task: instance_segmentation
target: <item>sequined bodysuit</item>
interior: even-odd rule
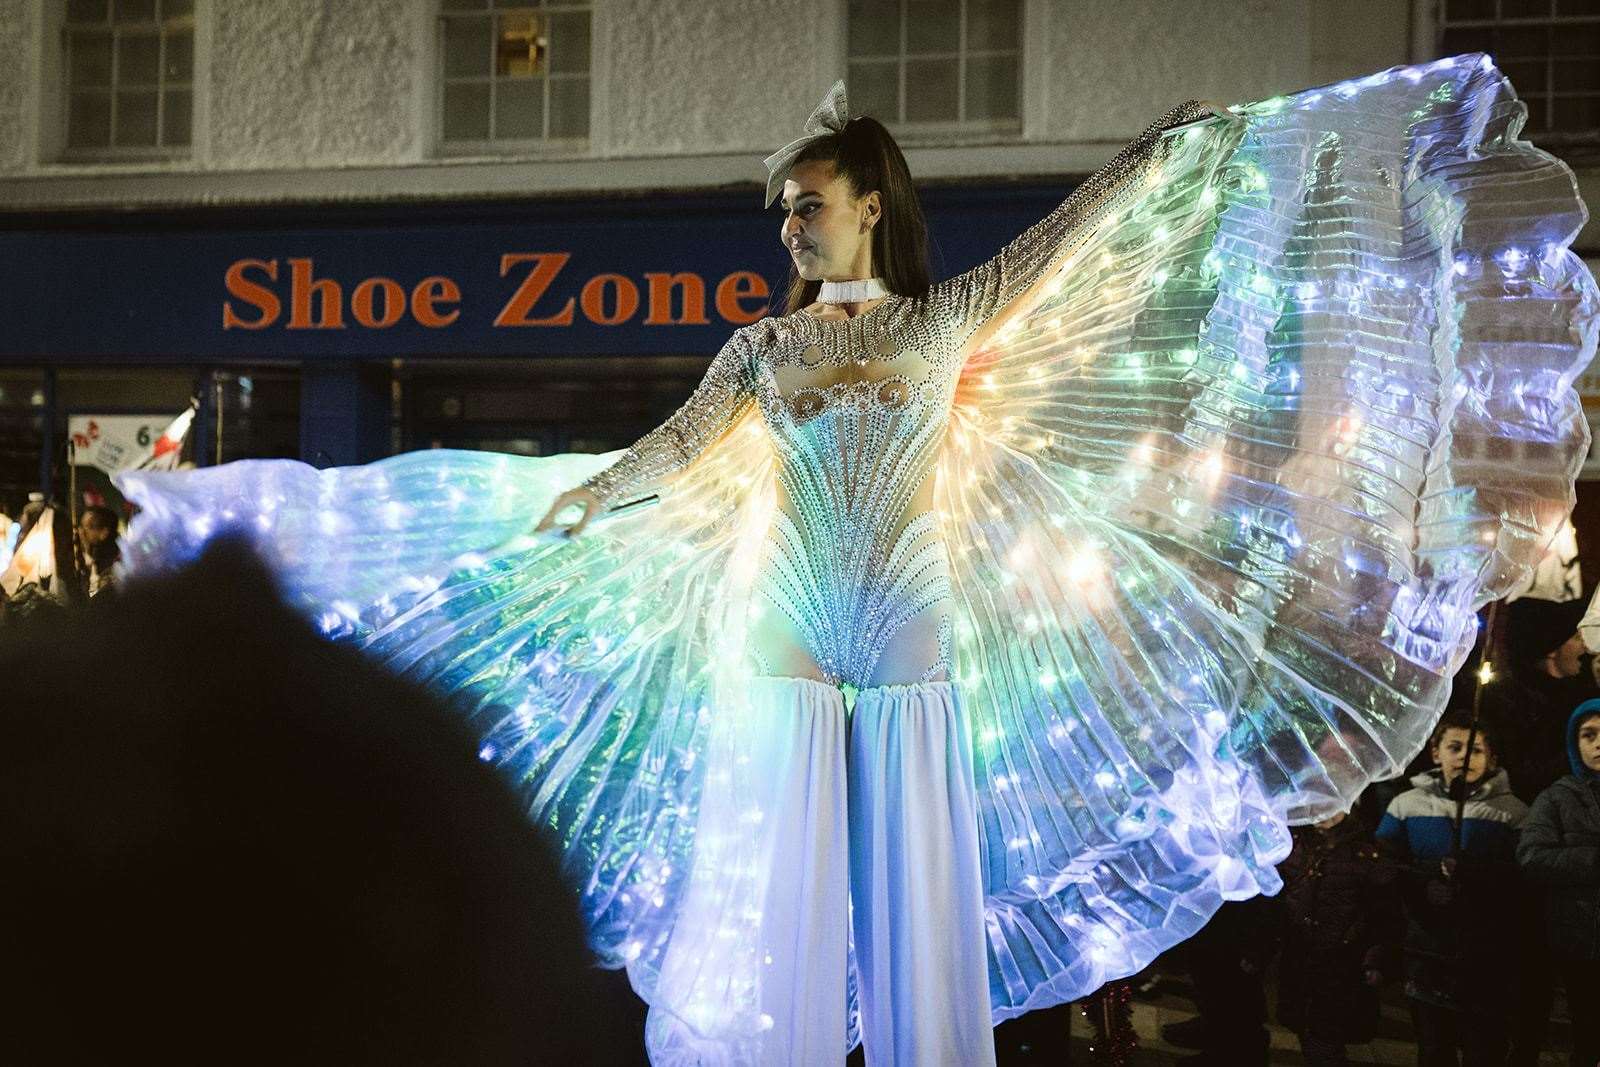
[[[935,678],[949,669],[950,610],[949,569],[931,505],[931,481],[950,406],[958,364],[951,349],[896,297],[856,318],[842,321],[794,315],[757,334],[754,383],[763,418],[779,447],[779,506],[759,573],[760,609],[782,614],[757,626],[754,653],[768,673],[804,668],[783,650],[802,641],[825,680],[863,685]]]
[[[853,319],[823,319],[804,312],[766,319],[735,332],[685,406],[585,485],[610,504],[642,495],[658,480],[685,466],[739,417],[748,403],[757,403],[778,451],[778,504],[758,575],[752,654],[762,673],[809,675],[858,687],[932,680],[949,676],[952,605],[947,560],[932,507],[932,479],[960,371],[984,325],[1072,250],[1071,236],[1129,192],[1162,149],[1158,131],[1208,114],[1206,107],[1192,100],[1171,110],[1058,207],[985,264],[932,287],[922,300],[892,295]]]
[[[803,312],[738,330],[685,408],[589,484],[607,500],[621,499],[678,466],[729,425],[747,402],[756,402],[778,451],[778,504],[758,571],[752,655],[763,673],[812,674],[826,681],[858,686],[927,680],[948,672],[951,606],[947,559],[931,506],[933,473],[960,365],[952,332],[930,328],[929,303],[893,296],[848,320],[823,319]]]

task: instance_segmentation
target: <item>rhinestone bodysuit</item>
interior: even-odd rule
[[[901,627],[924,611],[944,607],[939,630],[940,655],[923,676],[948,668],[950,586],[944,549],[932,511],[913,511],[913,500],[934,471],[959,367],[952,332],[931,328],[928,303],[891,295],[865,313],[848,320],[821,319],[802,312],[739,330],[716,358],[703,383],[680,412],[588,485],[609,502],[629,498],[673,470],[736,420],[747,403],[757,404],[778,452],[779,501],[756,580],[763,610],[779,612],[801,637],[826,681],[865,686],[879,657]]]
[[[1162,149],[1159,130],[1209,114],[1204,106],[1191,100],[1169,111],[1053,211],[984,265],[932,287],[921,300],[893,294],[853,319],[822,319],[803,311],[758,322],[735,332],[685,406],[585,485],[610,504],[642,495],[658,480],[684,467],[755,402],[774,441],[778,458],[779,506],[767,538],[756,586],[765,610],[780,612],[801,638],[826,681],[864,687],[899,630],[926,611],[938,614],[938,653],[920,672],[923,681],[949,669],[952,606],[948,564],[936,516],[921,489],[933,475],[969,341],[983,323],[1037,280],[1070,249],[1072,236],[1116,203],[1148,170]],[[757,641],[757,665],[766,663]]]

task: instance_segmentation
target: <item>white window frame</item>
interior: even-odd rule
[[[66,3],[61,0],[46,0],[40,27],[56,44],[49,52],[55,63],[41,64],[41,74],[56,86],[54,94],[47,94],[55,106],[48,125],[41,124],[43,139],[41,157],[67,164],[111,164],[195,160],[199,155],[197,147],[203,127],[202,78],[202,0],[194,0],[192,13],[179,19],[187,22],[191,46],[191,66],[189,82],[167,84],[164,59],[166,34],[164,20],[139,23],[72,23],[67,17]],[[72,51],[68,40],[73,27],[104,26],[110,30],[112,60],[111,99],[113,140],[115,132],[118,52],[117,42],[126,27],[137,27],[137,35],[153,34],[162,42],[158,56],[155,89],[157,97],[157,144],[149,146],[71,146],[69,136],[72,89],[71,80]],[[165,92],[186,85],[190,96],[190,127],[187,145],[164,145],[160,143],[166,118]]]
[[[1044,91],[1044,83],[1035,84],[1036,73],[1042,68],[1030,43],[1041,34],[1034,32],[1036,20],[1040,21],[1041,5],[1037,0],[1018,0],[1019,38],[1015,53],[1018,66],[1017,89],[1017,117],[1004,119],[958,119],[954,121],[903,121],[898,117],[881,119],[900,144],[907,145],[1011,142],[1022,139],[1029,124],[1030,100]],[[896,60],[898,75],[897,95],[903,112],[906,96],[906,14],[903,0],[901,10],[899,50],[897,56],[852,56],[849,49],[849,0],[839,0],[837,7],[839,30],[840,76],[848,80],[851,61],[866,58]],[[962,0],[957,52],[941,55],[953,55],[957,62],[957,96],[958,114],[966,108],[966,25],[968,4],[982,0]],[[1010,53],[986,50],[971,54],[981,56]],[[920,55],[916,58],[940,58]]]
[[[596,142],[603,102],[599,98],[603,81],[597,57],[604,53],[596,44],[601,27],[600,12],[604,5],[595,0],[546,0],[541,6],[492,7],[486,2],[482,10],[445,10],[437,0],[430,0],[431,15],[429,40],[431,52],[431,124],[434,155],[441,157],[466,157],[587,156]],[[485,78],[445,78],[444,30],[449,19],[524,13],[540,16],[587,11],[590,25],[589,69],[581,76],[589,85],[588,135],[584,137],[456,140],[446,140],[444,105],[446,83],[484,81],[490,85],[490,122],[493,129],[495,82],[503,80],[492,72]],[[550,84],[552,80],[579,80],[580,75],[546,73],[543,77],[542,115],[544,128],[548,131],[550,119]],[[490,33],[491,48],[497,38]]]

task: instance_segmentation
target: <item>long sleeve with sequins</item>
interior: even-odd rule
[[[1020,296],[1072,251],[1075,236],[1089,231],[1087,226],[1109,205],[1118,201],[1121,193],[1147,173],[1150,166],[1158,162],[1170,141],[1162,142],[1161,131],[1211,115],[1210,108],[1196,100],[1189,100],[1172,108],[1075,189],[1066,200],[1041,221],[1031,226],[990,260],[938,286],[940,302],[954,311],[956,338],[965,341]]]
[[[687,466],[735,422],[752,400],[749,344],[742,330],[734,334],[715,357],[702,380],[686,402],[662,424],[634,443],[614,464],[581,483],[609,505],[643,496],[663,478]]]

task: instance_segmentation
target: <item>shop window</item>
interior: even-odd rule
[[[516,361],[489,359],[405,360],[396,371],[401,397],[402,418],[401,449],[410,450],[442,447],[500,451],[523,455],[545,455],[570,452],[605,452],[626,447],[667,419],[686,399],[704,375],[709,360],[702,356],[585,356]]]
[[[505,151],[545,144],[582,144],[589,135],[590,100],[591,12],[588,3],[554,2],[509,4],[502,0],[442,0],[438,28],[440,141],[449,152]]]
[[[192,137],[194,45],[194,0],[67,0],[63,37],[65,158],[71,160],[113,160],[187,155]]]
[[[1020,130],[1021,44],[1022,16],[1020,0],[850,0],[848,28],[849,50],[848,87],[852,112],[872,115],[903,132],[925,133]]]
[[[1439,47],[1441,56],[1471,52],[1488,52],[1525,102],[1530,113],[1522,136],[1549,146],[1588,146],[1588,152],[1600,152],[1600,0],[1442,0],[1439,9]]]
[[[39,368],[0,368],[0,513],[14,519],[18,518],[30,492],[40,489],[41,459],[48,422],[46,406],[47,392],[44,371]]]

